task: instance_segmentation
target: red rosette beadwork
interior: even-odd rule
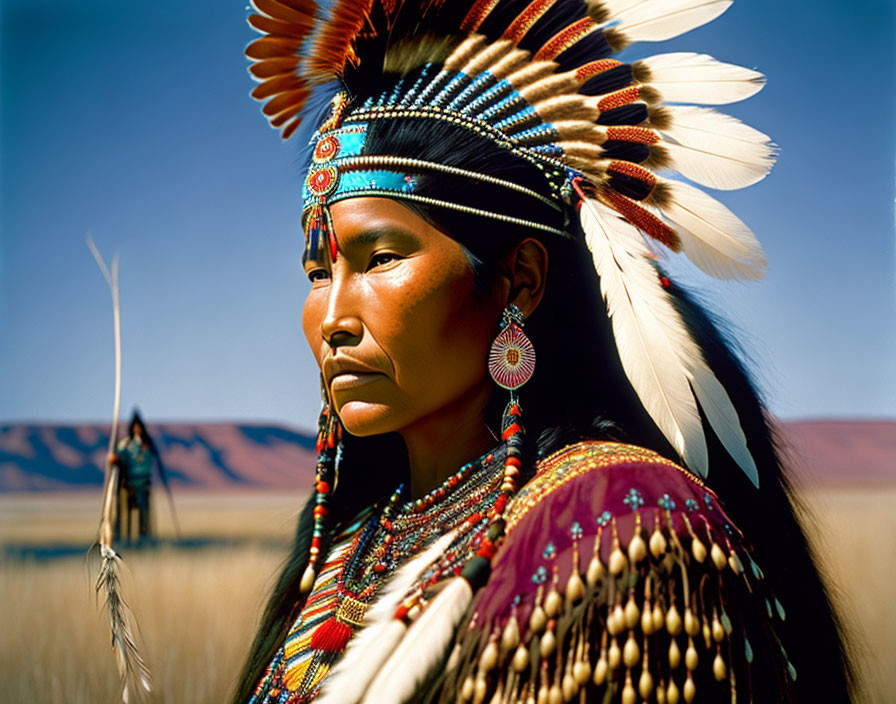
[[[313,154],[313,160],[317,163],[321,163],[329,161],[337,157],[341,148],[341,143],[334,135],[328,135],[320,140],[315,147]]]
[[[334,167],[324,167],[311,170],[307,178],[307,187],[310,192],[317,196],[325,196],[335,190],[338,180],[338,173]]]
[[[534,347],[529,339],[516,324],[511,323],[496,337],[492,345],[489,356],[489,372],[496,383],[503,388],[510,390],[518,389],[530,379],[534,371],[535,363],[535,354]]]

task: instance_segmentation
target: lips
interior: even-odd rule
[[[323,367],[324,377],[329,388],[336,391],[359,387],[386,376],[383,372],[373,367],[348,357],[341,356],[337,358],[329,357],[324,361]]]

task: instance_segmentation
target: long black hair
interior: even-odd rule
[[[564,229],[572,236],[568,239],[442,208],[410,207],[465,247],[478,282],[484,291],[498,276],[497,260],[525,237],[538,236],[550,252],[544,299],[526,322],[526,332],[536,346],[538,361],[534,377],[521,391],[528,445],[527,471],[531,473],[536,460],[582,438],[612,439],[650,448],[674,460],[680,459],[647,414],[623,372],[591,259],[578,226],[536,200],[465,180],[420,173],[414,192],[491,211],[499,201],[503,212]],[[683,320],[736,407],[760,476],[760,488],[756,490],[707,426],[710,475],[705,483],[719,495],[728,513],[751,542],[772,588],[787,609],[787,620],[777,630],[799,675],[796,684],[799,701],[849,701],[853,677],[840,625],[795,509],[796,501],[781,458],[772,422],[743,364],[718,323],[694,298],[672,281],[668,289]],[[545,176],[531,164],[488,141],[454,125],[407,119],[371,123],[365,148],[368,153],[416,157],[496,175],[547,194]],[[292,550],[268,603],[233,697],[234,704],[244,704],[250,698],[301,606],[299,583],[307,562],[314,500],[309,500],[300,516]],[[396,435],[358,438],[346,435],[339,484],[331,510],[335,521],[346,520],[374,498],[389,494],[408,472],[404,444]],[[501,411],[498,394],[485,415],[493,417]],[[755,692],[774,691],[775,683],[758,683]]]

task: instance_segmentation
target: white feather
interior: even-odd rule
[[[726,449],[754,484],[758,487],[758,474],[736,411],[725,389],[708,367],[699,348],[690,336],[682,319],[666,293],[658,284],[656,272],[647,260],[651,254],[637,230],[598,201],[585,200],[580,212],[588,246],[592,253],[610,315],[615,337],[625,371],[651,416],[690,468],[705,477],[709,468],[702,426],[694,401],[694,394],[708,421]],[[672,421],[662,419],[664,405],[674,417]],[[642,351],[637,350],[643,335],[649,348]],[[660,412],[652,410],[660,402]],[[684,447],[675,443],[679,436]]]
[[[659,91],[664,101],[717,105],[731,103],[746,99],[761,90],[765,83],[765,77],[760,73],[737,65],[721,62],[708,55],[689,52],[675,52],[652,56],[637,62],[647,66],[651,74],[649,85]]]
[[[687,373],[679,360],[701,354],[688,334],[677,312],[658,283],[656,271],[647,259],[649,253],[639,232],[597,200],[583,200],[580,216],[588,247],[592,253],[603,296],[606,302],[623,368],[648,413],[687,465],[704,477],[707,471],[707,451],[700,418]]]
[[[759,484],[758,471],[754,460],[747,447],[746,438],[740,423],[738,415],[724,387],[706,365],[702,357],[693,358],[688,366],[691,373],[691,385],[703,411],[713,430],[727,451],[757,488]]]
[[[451,531],[440,538],[429,548],[402,567],[386,582],[380,595],[367,611],[365,618],[365,627],[351,639],[343,658],[328,672],[317,704],[354,704],[359,701],[384,662],[398,645],[407,630],[404,622],[394,618],[395,612],[410,591],[421,574],[441,557],[456,537],[456,531]]]
[[[670,195],[670,202],[661,208],[661,213],[675,225],[680,238],[684,254],[697,266],[709,275],[723,279],[759,279],[764,275],[767,263],[761,246],[749,228],[725,206],[698,189],[687,184],[675,181],[662,181]]]
[[[604,4],[608,9],[613,19],[621,21],[617,27],[631,42],[644,41],[664,41],[680,35],[711,21],[726,11],[733,0],[643,0],[639,2],[630,2],[630,0],[605,0]]]
[[[671,117],[671,126],[659,130],[666,139],[666,148],[673,161],[672,167],[690,179],[708,187],[727,190],[742,188],[753,184],[764,178],[770,172],[775,160],[775,149],[768,136],[736,119],[707,108],[688,106],[666,107]]]
[[[458,625],[473,597],[473,592],[468,582],[461,577],[455,577],[442,590],[411,626],[399,645],[382,667],[370,686],[362,704],[402,704],[413,694],[419,684],[445,654],[453,639]]]

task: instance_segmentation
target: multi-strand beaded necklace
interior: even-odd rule
[[[493,452],[474,462],[467,464],[424,497],[401,505],[403,485],[394,492],[380,513],[373,516],[356,536],[343,564],[338,580],[339,603],[335,615],[319,628],[311,642],[312,648],[340,653],[345,647],[353,629],[360,626],[369,603],[383,578],[446,532],[457,528],[458,534],[443,559],[426,573],[426,580],[434,582],[457,571],[478,545],[473,544],[481,530],[487,527],[486,513],[499,497],[503,474],[503,463],[496,461]]]
[[[303,704],[314,698],[326,673],[344,649],[353,632],[362,625],[366,611],[382,584],[397,568],[424,550],[448,531],[455,530],[457,535],[439,560],[425,571],[413,591],[421,594],[425,586],[457,574],[479,547],[489,528],[488,515],[500,495],[504,476],[504,452],[502,448],[467,464],[424,497],[402,503],[404,487],[399,487],[379,510],[366,509],[353,531],[343,532],[331,552],[331,557],[321,571],[301,613],[286,639],[287,647],[279,652],[252,699],[253,703]]]

